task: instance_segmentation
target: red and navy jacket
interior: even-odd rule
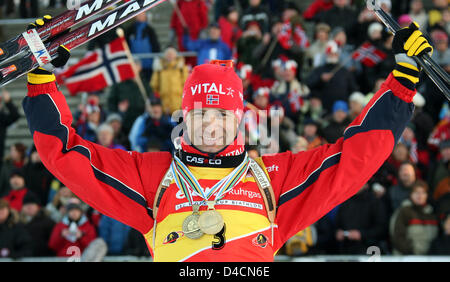
[[[109,149],[82,139],[71,126],[72,115],[63,95],[55,83],[28,86],[28,94],[23,103],[30,130],[41,158],[47,169],[86,203],[102,213],[138,230],[143,234],[155,261],[272,261],[277,250],[292,236],[315,222],[335,207],[355,194],[370,178],[387,159],[410,119],[414,108],[412,102],[415,91],[408,89],[390,75],[362,112],[346,129],[343,136],[334,144],[327,144],[308,151],[296,153],[287,152],[261,157],[272,184],[277,205],[277,211],[273,231],[267,218],[263,199],[250,173],[215,206],[224,217],[225,227],[222,234],[206,235],[196,240],[187,238],[181,230],[182,220],[193,211],[174,182],[163,195],[155,224],[152,210],[156,191],[172,160],[172,156],[166,152],[140,153]],[[210,187],[231,171],[226,168],[200,167],[191,164],[190,168],[202,187]],[[207,208],[202,205],[200,212]],[[201,199],[195,195],[194,201]]]

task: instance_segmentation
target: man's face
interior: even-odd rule
[[[314,137],[316,135],[317,131],[317,126],[313,124],[308,124],[304,126],[304,136],[307,137]]]
[[[213,108],[205,108],[201,109],[194,109],[188,113],[186,119],[187,131],[189,135],[189,138],[193,145],[204,152],[213,153],[217,152],[233,142],[237,134],[238,126],[238,120],[233,112],[225,110]]]
[[[38,205],[35,203],[29,203],[22,206],[22,212],[27,216],[32,217],[36,216],[36,215],[39,211],[39,205]]]
[[[411,193],[410,197],[412,201],[415,205],[422,206],[426,204],[428,195],[424,187],[416,187],[412,193]]]
[[[210,39],[214,40],[218,40],[219,39],[221,34],[221,30],[219,28],[215,27],[211,27],[209,30]]]
[[[114,136],[112,132],[108,130],[103,130],[99,132],[97,137],[100,144],[106,147],[110,146],[112,144]]]
[[[408,164],[403,164],[399,169],[399,179],[401,183],[403,183],[404,186],[408,187],[412,185],[415,181],[416,180],[414,168],[412,165]]]
[[[18,175],[13,175],[10,179],[10,185],[13,190],[18,190],[24,187],[25,185],[25,183],[24,178]]]
[[[262,109],[266,109],[269,101],[269,97],[264,95],[258,95],[254,100],[255,105]]]
[[[336,6],[340,8],[344,8],[343,7],[347,6],[348,2],[348,0],[334,0],[335,7]]]
[[[446,147],[448,148],[444,148],[440,150],[441,154],[443,160],[446,161],[450,160],[450,147]]]
[[[71,220],[76,221],[80,219],[82,214],[82,211],[77,208],[72,208],[74,209],[70,209],[69,213],[68,211],[68,216]]]
[[[161,118],[163,114],[162,106],[160,105],[153,105],[151,109],[151,113],[152,117],[153,118],[158,120],[161,119]]]
[[[339,123],[343,122],[346,118],[347,117],[347,113],[346,112],[341,110],[337,110],[333,115],[333,119],[337,122]]]

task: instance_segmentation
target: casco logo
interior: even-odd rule
[[[219,165],[223,164],[221,159],[209,159],[200,157],[190,156],[186,156],[186,161],[191,163],[202,164]]]

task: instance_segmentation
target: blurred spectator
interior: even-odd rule
[[[355,91],[350,95],[349,100],[349,117],[352,121],[360,114],[361,114],[366,104],[365,96],[360,92],[359,91]]]
[[[214,8],[214,20],[217,21],[222,17],[226,17],[229,11],[230,6],[231,7],[234,7],[235,3],[235,1],[233,0],[215,0],[214,3],[213,10]]]
[[[109,125],[113,128],[114,134],[114,139],[113,141],[115,144],[119,144],[123,146],[128,150],[130,148],[130,144],[129,143],[128,138],[122,129],[123,121],[123,119],[120,114],[114,113],[112,113],[108,115],[106,120],[105,123]]]
[[[19,222],[19,218],[18,213],[10,208],[9,204],[6,200],[0,199],[0,258],[8,258],[17,259],[23,257],[32,256],[32,239],[23,225]]]
[[[55,222],[60,222],[65,214],[66,214],[66,206],[71,198],[75,197],[75,196],[72,191],[68,188],[64,186],[62,186],[55,195],[51,202],[48,203],[45,208],[49,215],[51,219]]]
[[[347,101],[350,94],[357,90],[357,85],[353,74],[346,69],[347,68],[338,67],[339,61],[339,50],[335,42],[329,41],[326,54],[326,64],[320,67],[313,69],[306,81],[307,84],[314,95],[320,98],[323,104],[324,109],[329,113],[332,113],[332,108],[335,101],[340,100]]]
[[[127,241],[124,247],[123,252],[125,255],[128,255],[140,257],[150,257],[150,254],[145,240],[142,234],[138,231],[132,228],[129,231]]]
[[[151,87],[154,93],[160,97],[164,113],[170,115],[177,110],[181,109],[182,94],[185,80],[187,79],[188,73],[188,69],[185,64],[184,58],[178,55],[177,50],[169,46],[164,53],[164,57],[155,59],[154,64],[154,74],[151,81]]]
[[[198,39],[201,31],[208,26],[208,8],[203,0],[178,0],[176,4],[178,7],[182,19],[178,14],[176,9],[174,9],[171,19],[170,26],[174,33],[177,37],[178,41],[178,51],[186,51],[187,49],[185,45],[183,37],[187,29],[187,31],[189,36],[194,40]],[[189,24],[185,26],[184,25],[187,18]]]
[[[304,19],[307,20],[313,20],[317,21],[317,15],[318,15],[322,12],[326,11],[332,8],[333,6],[333,0],[314,0],[306,9],[302,14]]]
[[[242,31],[239,25],[239,12],[236,7],[232,6],[228,8],[228,9],[226,14],[220,17],[217,21],[221,30],[221,38],[224,43],[228,45],[229,48],[233,51],[236,49],[237,43],[242,34]]]
[[[345,29],[339,26],[333,28],[330,34],[330,39],[335,41],[339,48],[340,58],[340,63],[350,71],[353,72],[357,71],[358,72],[360,71],[360,67],[358,65],[352,58],[353,53],[354,49],[354,45],[348,44],[347,35]],[[325,56],[321,56],[323,61],[322,64],[325,63]]]
[[[23,172],[25,180],[26,187],[31,191],[38,197],[41,204],[46,205],[47,203],[50,191],[50,187],[54,178],[54,177],[47,169],[42,162],[38,153],[35,146],[33,145],[28,162],[27,162],[23,168]]]
[[[270,99],[271,103],[276,103],[282,105],[285,111],[285,116],[292,120],[293,122],[297,123],[302,110],[304,110],[304,101],[310,93],[308,86],[297,79],[298,64],[293,60],[288,60],[288,61],[281,63],[281,79],[277,80],[272,87]]]
[[[319,135],[319,130],[320,128],[318,123],[312,119],[306,119],[303,124],[304,124],[303,128],[302,137],[306,138],[307,144],[307,150],[310,150],[319,146],[325,143],[325,140],[320,136]]]
[[[4,198],[9,204],[12,209],[18,212],[22,209],[23,200],[25,195],[27,194],[28,190],[25,185],[25,180],[23,172],[21,169],[14,169],[11,173],[9,178],[10,188],[11,188],[8,194]]]
[[[39,6],[39,1],[37,0],[20,0],[19,6],[20,16],[20,17],[25,19],[30,18],[38,18],[39,14],[39,10],[38,12]]]
[[[434,30],[431,34],[432,39],[435,46],[435,48],[433,52],[432,57],[435,61],[437,63],[441,66],[448,72],[450,72],[450,50],[448,44],[448,36],[444,31],[438,30]]]
[[[38,257],[43,256],[52,256],[55,254],[48,248],[48,242],[50,238],[51,233],[55,223],[45,212],[45,210],[41,207],[41,203],[37,195],[30,191],[28,191],[23,200],[22,210],[20,215],[21,221],[24,225],[25,228],[33,239],[32,242],[32,256]]]
[[[450,176],[450,171],[449,167],[450,161],[450,139],[440,142],[440,154],[441,158],[437,162],[436,164],[430,167],[430,171],[429,180],[431,190],[430,193],[436,201],[443,193],[443,191],[439,191],[438,187],[440,182],[446,178]],[[440,189],[444,188],[444,186]]]
[[[339,138],[343,137],[343,134],[348,125],[352,122],[351,121],[348,114],[349,114],[348,104],[344,101],[339,100],[334,103],[332,111],[332,115],[329,119],[327,125],[323,128],[322,133],[323,138],[329,143],[335,143]]]
[[[78,247],[81,252],[81,254],[96,237],[96,231],[94,227],[83,212],[80,205],[80,200],[73,198],[66,206],[67,213],[60,222],[56,223],[53,229],[49,242],[49,247],[60,257],[66,257],[72,254],[68,249],[71,247]]]
[[[283,51],[283,55],[287,57],[296,61],[299,66],[299,69],[301,69],[303,65],[304,56],[307,49],[310,45],[310,41],[305,30],[305,26],[304,21],[300,14],[299,10],[293,2],[288,2],[291,4],[284,8],[282,18],[282,24],[279,32],[277,36],[279,45],[281,46]]]
[[[4,15],[8,17],[9,15],[13,13],[15,9],[15,5],[14,0],[1,0],[0,3],[0,15]]]
[[[76,122],[75,127],[77,134],[81,136],[82,138],[91,142],[96,142],[96,131],[98,127],[102,122],[104,113],[103,114],[99,103],[98,96],[94,95],[90,95],[85,105],[81,104],[80,109],[79,117]]]
[[[67,4],[68,0],[59,0],[61,1],[55,0],[50,0],[49,3],[50,4],[46,7],[49,9],[60,8],[62,6],[67,7]]]
[[[393,254],[412,255],[424,255],[428,253],[431,243],[438,236],[438,221],[431,205],[427,204],[428,190],[428,185],[422,181],[417,181],[412,186],[410,195],[395,212],[391,217],[390,232],[392,238],[393,250]]]
[[[262,44],[266,44],[268,42],[263,42],[263,37],[259,23],[255,21],[248,23],[241,36],[237,42],[237,46],[238,62],[244,64],[251,65],[253,69],[257,69],[261,62],[261,58],[259,55],[259,53],[254,51],[259,46]]]
[[[347,31],[351,30],[354,24],[356,24],[357,14],[352,8],[349,0],[333,0],[334,6],[330,9],[323,12],[317,15],[319,22],[323,22],[327,24],[331,27],[341,26]]]
[[[413,164],[417,165],[418,161],[417,142],[416,138],[415,137],[415,127],[413,123],[408,123],[405,128],[399,140],[399,142],[403,144],[407,147],[409,154],[409,159]],[[421,178],[421,175],[418,175],[419,178]]]
[[[387,4],[392,7],[392,12],[393,16],[397,18],[398,17],[403,14],[408,13],[409,10],[411,5],[411,0],[396,0],[391,2],[391,0],[382,0],[384,1],[379,1],[386,4]]]
[[[20,116],[17,108],[14,104],[11,99],[10,93],[4,90],[3,90],[0,96],[0,169],[1,169],[4,157],[6,133],[8,127],[18,120]],[[1,188],[0,190],[0,197],[1,195]]]
[[[366,254],[368,246],[380,246],[380,241],[385,239],[387,234],[387,212],[386,208],[381,201],[377,199],[369,189],[369,185],[365,184],[357,194],[339,206],[336,217],[336,239],[338,243],[338,247],[341,254]]]
[[[119,144],[114,143],[114,130],[109,124],[105,123],[103,123],[98,127],[97,132],[97,136],[98,144],[99,144],[107,148],[114,149],[121,149],[126,151],[125,147]]]
[[[308,144],[309,146],[307,139],[301,136],[299,136],[298,135],[297,140],[294,145],[294,146],[291,147],[291,151],[294,155],[295,154],[299,152],[306,151],[308,150]]]
[[[241,18],[240,23],[242,29],[246,29],[248,24],[255,21],[259,24],[262,34],[268,34],[270,31],[270,22],[269,13],[261,3],[261,0],[248,0],[249,7],[243,11]]]
[[[421,30],[425,30],[427,25],[428,17],[423,5],[423,1],[421,0],[412,0],[411,3],[409,13],[410,18],[411,16],[412,21],[417,22],[419,25]]]
[[[404,28],[409,26],[413,21],[411,17],[407,14],[405,14],[401,15],[398,19],[398,23],[401,28]]]
[[[306,52],[305,59],[311,61],[310,65],[314,68],[323,65],[325,62],[325,53],[327,44],[329,40],[330,32],[330,26],[324,23],[320,23],[315,26],[315,34],[313,43],[309,47]]]
[[[399,208],[404,200],[408,199],[411,192],[412,187],[416,180],[416,175],[414,165],[408,162],[406,162],[399,166],[398,173],[398,183],[388,189],[391,203],[391,210],[394,211]]]
[[[106,243],[108,247],[108,255],[123,255],[123,248],[128,238],[128,235],[130,228],[129,226],[125,225],[118,221],[112,218],[102,215],[100,220],[98,229],[99,235]]]
[[[130,130],[135,119],[145,111],[145,102],[142,94],[135,80],[128,80],[117,84],[113,85],[110,89],[109,95],[107,100],[108,106],[108,110],[111,112],[119,113],[123,119],[122,129],[126,135]],[[151,97],[152,93],[149,83],[144,84],[146,95]]]
[[[160,52],[160,46],[157,35],[155,31],[148,23],[147,13],[146,12],[136,15],[134,24],[128,28],[125,32],[130,49],[133,54],[150,53],[156,53]],[[141,73],[143,78],[146,83],[150,81],[152,76],[153,58],[149,58],[147,59],[141,59],[140,62],[142,69]]]
[[[200,39],[196,40],[191,38],[189,34],[185,33],[183,37],[184,45],[187,50],[197,52],[197,65],[208,63],[212,60],[229,60],[233,57],[230,49],[221,39],[221,31],[219,25],[216,23],[212,23],[214,24],[209,25],[208,32],[209,35],[207,39]]]
[[[164,114],[160,99],[154,99],[151,103],[152,106],[142,115],[138,117],[134,123],[129,135],[132,151],[145,152],[147,151],[147,147],[151,142],[156,141],[161,145],[160,150],[171,151],[172,149],[171,133],[174,126],[171,120],[170,116]]]
[[[323,109],[322,102],[315,94],[318,94],[316,93],[312,93],[309,97],[305,104],[303,113],[300,118],[300,121],[297,127],[297,132],[302,132],[303,130],[303,126],[305,125],[306,121],[310,119],[316,123],[319,129],[324,122],[324,120],[326,111]]]
[[[442,228],[442,234],[441,234],[436,238],[435,238],[431,244],[428,254],[431,255],[450,255],[450,214],[447,214],[441,222]]]
[[[431,150],[435,151],[439,150],[439,147],[442,141],[444,141],[450,139],[450,119],[446,118],[437,124],[437,125],[433,130],[431,134],[428,139],[428,144]]]
[[[419,153],[427,154],[427,158],[429,159],[428,146],[427,142],[430,135],[433,129],[434,125],[433,120],[429,114],[423,110],[426,102],[424,98],[420,93],[416,93],[416,95],[413,100],[415,108],[411,122],[415,125],[415,133],[418,145]],[[419,155],[419,159],[421,158]]]
[[[448,6],[449,4],[447,0],[433,0],[433,6],[428,12],[428,30],[430,30],[436,27],[439,27],[445,29],[446,25],[446,20],[448,21],[450,19],[446,19],[445,15],[446,11],[448,14]]]

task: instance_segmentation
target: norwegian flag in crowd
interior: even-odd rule
[[[382,51],[369,42],[367,42],[363,44],[353,53],[352,58],[357,61],[359,61],[364,65],[368,67],[373,67],[384,60],[387,56],[387,54]]]
[[[89,53],[76,64],[70,67],[58,75],[58,83],[66,85],[66,86],[71,96],[73,96],[80,92],[96,92],[120,82],[135,78],[132,67],[126,55],[123,43],[124,38],[118,37],[101,48]]]
[[[288,94],[288,97],[291,110],[294,113],[299,112],[304,105],[304,101],[302,96],[298,93],[296,92],[292,92]]]
[[[298,24],[294,26],[294,30],[292,27],[292,24],[288,21],[284,23],[278,36],[278,41],[283,48],[285,49],[289,49],[293,47],[294,45],[298,46],[302,48],[307,48],[310,44],[306,34],[302,27]]]

